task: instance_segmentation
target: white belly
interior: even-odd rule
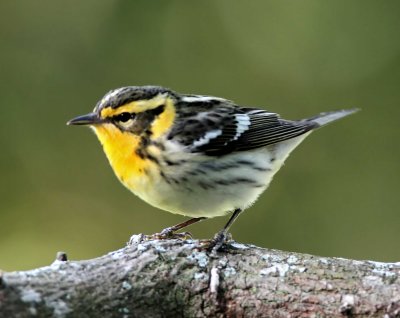
[[[196,155],[186,162],[178,166],[167,166],[163,168],[164,177],[146,193],[135,193],[147,202],[159,208],[174,213],[194,217],[211,217],[220,216],[230,212],[237,208],[244,209],[250,206],[269,185],[274,175],[281,167],[289,154],[309,133],[281,143],[246,152],[239,152],[219,157],[200,157]]]

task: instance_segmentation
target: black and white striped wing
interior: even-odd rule
[[[227,154],[236,151],[244,151],[258,148],[273,144],[296,137],[316,127],[312,122],[304,121],[289,121],[281,119],[277,114],[258,109],[250,108],[230,107],[221,107],[214,111],[212,110],[204,111],[194,114],[179,121],[170,135],[170,138],[178,141],[188,147],[191,152],[198,152],[213,156],[218,156]]]

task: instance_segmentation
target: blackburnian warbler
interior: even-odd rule
[[[179,94],[163,87],[151,86],[137,87],[133,86],[119,88],[108,92],[97,104],[91,113],[71,119],[67,125],[88,125],[94,130],[117,177],[132,192],[151,205],[170,212],[192,217],[193,218],[164,230],[159,235],[169,237],[184,227],[204,219],[233,213],[223,229],[211,240],[211,245],[218,249],[225,240],[228,229],[241,212],[252,204],[267,187],[292,150],[300,144],[313,130],[358,111],[354,109],[334,111],[320,114],[311,118],[294,121],[281,119],[277,114],[261,109],[238,106],[233,102],[219,97]]]

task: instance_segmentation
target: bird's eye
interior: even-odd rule
[[[134,119],[135,115],[136,114],[126,112],[122,112],[124,113],[119,114],[115,116],[114,115],[114,120],[118,121],[119,122],[125,123],[129,121],[130,119]]]

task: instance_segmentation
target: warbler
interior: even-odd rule
[[[169,89],[157,86],[130,86],[111,90],[96,104],[93,112],[70,120],[67,125],[88,125],[94,130],[116,175],[123,185],[146,202],[158,208],[193,218],[159,232],[161,237],[170,237],[179,230],[189,225],[205,219],[232,213],[231,217],[222,230],[217,233],[210,243],[211,247],[220,248],[225,240],[229,228],[241,212],[253,204],[263,191],[267,188],[276,172],[281,168],[288,155],[314,130],[329,123],[354,113],[357,109],[342,110],[322,113],[313,117],[295,121],[282,119],[278,114],[262,109],[240,106],[229,100],[218,97],[198,95],[180,94]]]

